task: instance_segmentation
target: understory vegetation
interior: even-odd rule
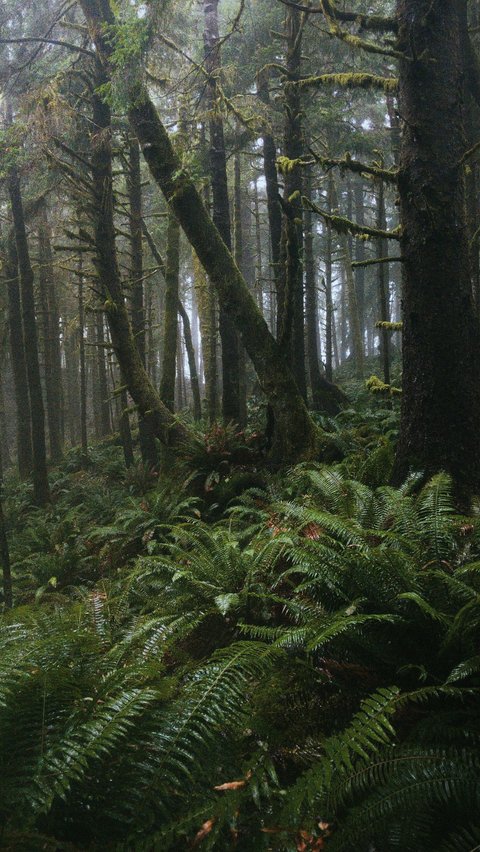
[[[255,437],[217,426],[190,439],[171,478],[157,478],[139,461],[126,472],[116,440],[90,448],[88,468],[75,450],[49,475],[53,500],[49,510],[34,509],[30,488],[8,477],[4,497],[14,579],[15,607],[2,615],[0,635],[0,757],[1,847],[8,850],[140,849],[263,850],[453,851],[475,849],[480,840],[478,789],[480,777],[479,724],[480,521],[477,513],[465,518],[455,512],[450,479],[441,473],[425,482],[413,473],[399,489],[389,485],[398,412],[374,402],[321,422],[338,446],[338,460],[330,464],[304,463],[279,473],[256,464]]]

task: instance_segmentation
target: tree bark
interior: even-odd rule
[[[39,274],[38,278],[41,310],[41,323],[43,334],[44,368],[46,404],[50,454],[52,462],[57,464],[61,459],[63,454],[62,437],[62,412],[63,404],[62,393],[59,319],[55,287],[53,261],[49,224],[45,205],[42,205],[39,216],[38,230],[39,246]]]
[[[277,301],[277,311],[282,298],[281,294],[280,273],[280,253],[282,233],[282,213],[279,198],[279,184],[276,164],[277,156],[277,151],[273,134],[266,125],[262,135],[263,151],[263,163],[266,188],[269,231],[274,282]],[[264,72],[257,76],[257,92],[261,101],[268,106],[270,102],[268,83],[268,75]]]
[[[46,456],[44,408],[39,364],[37,328],[34,295],[34,276],[29,254],[19,174],[15,166],[11,170],[8,181],[8,186],[11,205],[17,253],[21,294],[23,329],[25,344],[25,358],[30,402],[33,460],[33,481],[34,499],[38,506],[46,506],[50,500]]]
[[[347,401],[342,392],[323,375],[320,366],[321,358],[318,348],[318,316],[314,251],[313,219],[311,210],[307,208],[304,215],[305,277],[306,307],[307,347],[308,361],[312,394],[313,409],[318,412],[333,416],[339,413],[342,404]],[[307,175],[305,194],[311,200],[311,174]]]
[[[140,154],[138,140],[134,137],[129,140],[128,175],[128,187],[130,214],[131,278],[130,298],[132,331],[143,366],[146,370],[146,342],[143,273],[142,200]],[[139,413],[139,442],[143,462],[153,467],[157,464],[157,452],[154,435],[154,425],[151,415]]]
[[[18,260],[14,234],[13,232],[7,237],[6,248],[5,273],[7,285],[8,302],[9,339],[15,398],[17,447],[17,460],[20,477],[26,479],[31,476],[33,465],[30,402],[29,396],[21,305],[20,286],[18,274]]]
[[[465,204],[465,183],[462,157],[465,151],[463,66],[461,31],[462,0],[398,0],[399,48],[407,53],[408,58],[400,61],[400,113],[404,121],[400,162],[399,189],[403,233],[401,242],[403,261],[403,385],[401,431],[394,472],[394,482],[401,482],[411,468],[431,474],[444,469],[453,476],[459,494],[465,499],[480,486],[480,334],[473,301]]]
[[[99,418],[100,422],[100,437],[104,438],[111,433],[111,424],[109,398],[108,379],[105,360],[105,345],[104,322],[103,313],[97,309],[96,314],[96,343],[97,381],[99,390],[100,406]]]
[[[305,358],[305,331],[302,257],[303,245],[302,168],[299,164],[293,165],[304,153],[304,146],[302,120],[301,87],[292,84],[300,77],[302,53],[303,14],[290,6],[286,13],[287,54],[286,58],[287,82],[284,88],[284,152],[290,163],[284,173],[284,190],[282,206],[284,214],[280,264],[280,287],[281,295],[278,321],[280,342],[292,364],[292,371],[300,392],[305,400],[307,396]]]
[[[185,345],[187,353],[193,402],[193,415],[195,421],[199,421],[202,415],[201,408],[201,401],[198,376],[195,353],[191,330],[191,326],[188,314],[183,304],[179,301],[178,306],[178,310],[182,319]]]
[[[210,116],[209,120],[210,142],[210,173],[211,179],[213,220],[228,249],[232,249],[225,145],[223,120],[219,111],[217,88],[217,78],[220,68],[220,54],[218,18],[218,0],[203,0],[205,26],[204,33],[205,57],[205,67],[209,76],[207,86]],[[220,304],[219,326],[222,349],[222,411],[224,421],[239,423],[241,419],[240,393],[240,372],[238,336],[234,325],[227,311]]]
[[[180,229],[176,217],[170,212],[168,221],[167,252],[165,275],[166,288],[165,295],[164,324],[164,333],[163,337],[164,343],[162,371],[160,386],[160,396],[164,404],[173,412],[175,408],[175,386],[177,355],[178,316],[179,294],[179,261]]]
[[[381,322],[389,322],[390,318],[389,301],[389,263],[378,263],[377,269],[378,283],[378,302]],[[390,373],[390,337],[391,333],[385,328],[380,328],[380,354],[381,358],[384,382],[389,385],[391,380]],[[378,183],[377,200],[377,227],[382,230],[386,230],[385,192],[383,183],[380,179]],[[388,241],[382,238],[377,240],[377,255],[379,259],[385,259],[388,255]]]
[[[357,296],[353,271],[351,265],[352,261],[348,238],[344,232],[339,235],[339,240],[343,256],[344,280],[344,287],[346,284],[346,293],[348,304],[348,315],[350,327],[350,337],[352,348],[351,354],[353,359],[355,374],[358,379],[362,379],[364,375],[364,345],[362,329],[360,323],[358,309]],[[333,199],[333,206],[339,211],[339,201],[334,181],[332,184]]]
[[[245,268],[244,245],[242,214],[241,175],[240,153],[236,151],[234,161],[234,255],[235,261],[245,280],[249,279]],[[238,423],[242,428],[246,426],[247,422],[247,388],[246,365],[246,355],[243,343],[239,341],[238,346]]]

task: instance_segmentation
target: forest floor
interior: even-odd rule
[[[7,476],[4,493],[14,581],[14,607],[0,618],[0,847],[9,850],[153,849],[278,850],[468,850],[479,841],[477,826],[479,777],[479,722],[480,524],[477,512],[467,518],[456,514],[448,477],[441,474],[422,486],[416,473],[398,490],[388,485],[399,421],[396,406],[365,399],[333,420],[321,419],[338,449],[338,461],[329,465],[311,463],[275,473],[264,468],[256,439],[219,426],[196,435],[170,479],[159,479],[139,462],[126,472],[120,447],[115,440],[90,448],[88,466],[74,449],[51,475],[52,504],[47,511],[32,507],[30,487]]]

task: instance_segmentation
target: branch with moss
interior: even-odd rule
[[[381,321],[375,322],[375,327],[380,329],[394,332],[403,330],[403,322]]]
[[[297,85],[303,89],[314,88],[319,88],[326,85],[336,86],[342,88],[361,88],[366,90],[375,89],[383,91],[388,94],[396,94],[398,87],[398,78],[390,78],[382,77],[366,72],[348,72],[344,73],[330,73],[319,75],[314,75],[295,81],[291,81],[285,85]]]
[[[355,269],[368,267],[381,264],[387,264],[395,262],[403,262],[403,257],[399,256],[387,256],[383,258],[374,258],[361,261],[355,261],[351,263],[352,269]]]
[[[338,215],[328,213],[320,208],[305,196],[301,196],[303,205],[322,217],[338,233],[343,234],[347,234],[364,239],[376,238],[400,240],[401,234],[401,230],[400,226],[391,231],[368,227],[369,226],[361,226],[346,218]]]
[[[78,45],[64,41],[55,39],[36,37],[23,37],[21,38],[0,38],[0,45],[19,44],[32,43],[43,44],[62,47],[75,52],[94,58],[95,54],[90,50]]]
[[[362,13],[338,10],[333,1],[334,0],[324,0],[322,6],[312,7],[299,3],[294,0],[278,0],[284,5],[298,10],[307,14],[324,14],[324,9],[327,8],[329,14],[342,22],[356,24],[362,30],[368,30],[378,32],[397,32],[398,28],[398,23],[395,18],[378,15],[368,15]]]
[[[309,149],[314,160],[325,168],[335,167],[341,170],[348,170],[361,175],[368,175],[393,184],[397,183],[398,177],[398,169],[385,169],[375,164],[368,165],[352,158],[348,152],[343,158],[331,158],[322,156]]]
[[[354,48],[359,49],[371,54],[381,55],[397,59],[406,59],[405,54],[390,47],[385,47],[370,41],[365,40],[341,28],[335,13],[331,9],[331,4],[324,0],[320,0],[320,4],[329,27],[329,34]]]

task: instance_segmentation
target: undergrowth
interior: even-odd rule
[[[8,850],[179,850],[309,850],[445,852],[474,849],[479,843],[479,725],[480,527],[477,513],[466,519],[455,512],[449,478],[440,474],[424,485],[414,473],[399,490],[388,486],[396,428],[395,411],[380,408],[360,421],[352,411],[322,425],[334,434],[343,459],[334,465],[305,464],[283,473],[266,473],[238,435],[212,435],[188,449],[184,466],[169,481],[157,481],[140,465],[126,476],[116,447],[94,449],[93,462],[85,471],[73,454],[52,475],[53,506],[42,514],[31,507],[28,489],[12,480],[7,482],[5,501],[14,576],[15,608],[2,616],[0,627],[0,846]]]

